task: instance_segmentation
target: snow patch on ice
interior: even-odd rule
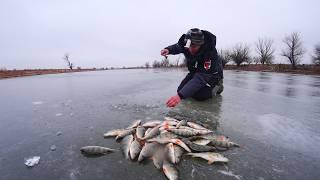
[[[44,103],[41,101],[35,101],[31,103],[34,105],[40,105]]]
[[[58,117],[64,115],[61,113],[56,113],[55,115]]]
[[[35,157],[27,158],[25,160],[25,165],[29,167],[32,167],[38,164],[40,160],[40,156],[33,156]]]

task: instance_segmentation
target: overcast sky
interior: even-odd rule
[[[279,55],[283,47],[282,40],[284,36],[295,31],[301,33],[307,53],[304,57],[304,63],[308,63],[315,44],[320,43],[320,0],[314,0],[229,0],[219,1],[207,0],[179,1],[167,0],[157,1],[145,0],[123,1],[89,0],[0,0],[0,67],[13,68],[66,68],[65,63],[62,58],[67,51],[75,65],[83,67],[137,66],[142,65],[146,62],[161,59],[159,53],[161,48],[177,42],[178,38],[189,29],[195,27],[211,31],[217,36],[217,49],[229,48],[240,42],[250,44],[252,56],[254,53],[254,44],[260,36],[274,39],[276,51],[276,62],[285,62]]]

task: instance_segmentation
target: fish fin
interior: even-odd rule
[[[212,160],[208,160],[208,164],[210,165],[214,162],[216,161]]]

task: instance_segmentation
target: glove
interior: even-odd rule
[[[162,56],[166,56],[169,55],[169,50],[167,49],[162,49],[160,53]]]
[[[166,103],[167,106],[170,107],[174,107],[178,104],[180,103],[181,99],[179,95],[174,95],[176,96],[172,96],[171,99],[170,97]]]

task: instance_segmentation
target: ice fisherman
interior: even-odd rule
[[[166,103],[168,107],[174,107],[180,103],[181,99],[185,99],[191,97],[197,100],[202,101],[210,98],[219,94],[223,91],[223,86],[222,82],[223,76],[223,69],[222,62],[217,53],[216,46],[216,36],[209,32],[205,30],[201,30],[197,28],[192,28],[187,33],[182,35],[177,43],[167,47],[161,50],[161,56],[173,55],[183,53],[185,56],[187,65],[189,72],[186,76],[182,81],[178,87],[176,95],[169,98]]]

